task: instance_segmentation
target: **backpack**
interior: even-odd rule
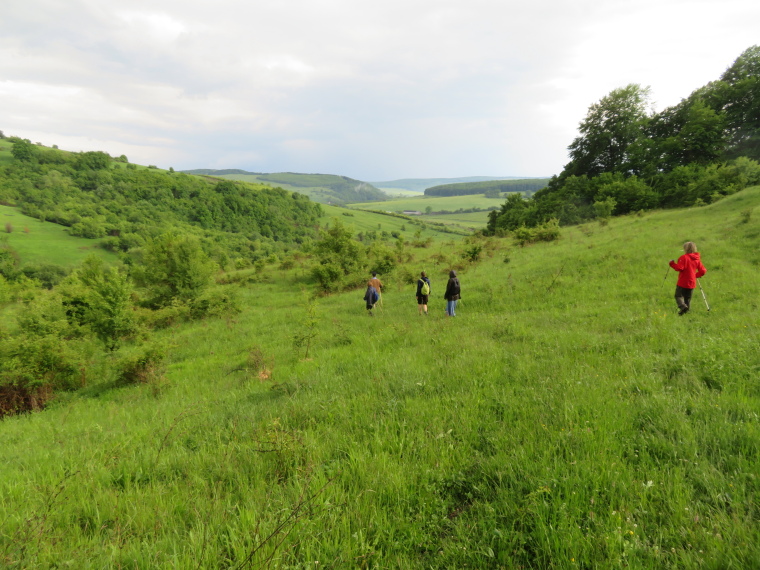
[[[422,283],[420,290],[420,294],[423,296],[426,296],[430,294],[430,286],[427,281],[421,279]]]

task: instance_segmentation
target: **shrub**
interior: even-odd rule
[[[236,296],[230,292],[217,290],[204,293],[203,295],[191,301],[189,308],[189,314],[191,318],[196,319],[207,317],[229,315],[240,313],[241,310]]]
[[[155,343],[144,345],[133,354],[121,359],[117,365],[117,383],[126,384],[150,383],[160,380],[164,372],[164,361],[167,355],[167,348],[163,345]]]
[[[200,243],[195,237],[167,233],[151,241],[145,248],[143,261],[145,265],[136,269],[134,273],[138,282],[147,286],[151,296],[149,303],[152,307],[168,306],[175,299],[190,301],[200,296],[211,282],[216,266],[201,248]]]
[[[21,273],[28,278],[38,280],[41,285],[47,289],[51,289],[58,284],[66,277],[67,271],[65,268],[51,264],[42,264],[38,265],[26,265],[21,269]]]

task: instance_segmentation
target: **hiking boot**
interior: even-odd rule
[[[679,310],[678,315],[681,316],[689,312],[689,308],[688,307],[684,307]]]

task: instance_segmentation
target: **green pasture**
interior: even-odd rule
[[[420,238],[424,239],[431,238],[435,241],[446,240],[458,240],[463,237],[458,234],[453,234],[440,231],[435,226],[424,224],[425,218],[412,216],[408,219],[350,208],[322,205],[324,214],[320,220],[321,225],[325,226],[331,224],[334,218],[340,219],[345,226],[353,228],[354,234],[363,233],[374,231],[380,234],[384,231],[390,233],[397,232],[407,241],[414,239],[417,231],[421,232]],[[439,221],[430,219],[430,222]],[[461,232],[461,227],[456,229]]]
[[[203,320],[155,333],[172,348],[163,380],[123,388],[101,375],[94,359],[84,389],[60,396],[47,410],[0,421],[0,566],[7,568],[394,568],[720,569],[760,568],[760,349],[759,282],[760,190],[757,186],[702,208],[656,212],[563,229],[559,241],[516,247],[510,239],[437,240],[430,248],[408,249],[410,258],[386,276],[382,304],[368,317],[360,290],[314,298],[307,259],[287,271],[270,266],[257,273],[260,283],[224,286],[238,294],[242,311],[232,318]],[[711,306],[709,313],[696,290],[689,315],[677,316],[672,296],[677,275],[666,266],[687,239],[697,243],[708,272],[701,282]],[[458,269],[463,291],[455,319],[443,316],[443,289],[450,268]],[[410,275],[425,269],[433,279],[429,316],[419,316]],[[308,356],[293,337],[314,333]]]
[[[402,189],[398,188],[377,188],[382,191],[388,195],[394,197],[420,197],[422,194],[422,192],[418,191]]]
[[[424,213],[429,205],[433,212],[442,210],[455,211],[459,209],[479,208],[484,209],[495,206],[499,206],[504,202],[505,198],[487,198],[483,194],[478,195],[441,197],[431,197],[419,196],[381,202],[355,203],[351,204],[350,208],[367,209],[379,209],[399,213],[405,210],[416,210]]]
[[[68,229],[63,226],[49,222],[43,222],[35,218],[23,215],[16,208],[0,205],[0,237],[18,254],[21,264],[33,263],[40,264],[52,264],[70,268],[80,263],[84,258],[93,253],[105,259],[112,260],[116,258],[114,254],[98,247],[98,241],[69,235]],[[9,225],[12,231],[8,233]]]
[[[438,222],[454,225],[467,230],[472,231],[485,228],[488,220],[488,216],[489,212],[475,212],[471,213],[456,213],[444,215],[425,215],[420,218],[425,221]]]

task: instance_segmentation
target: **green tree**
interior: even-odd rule
[[[580,136],[575,139],[568,148],[571,160],[565,167],[562,177],[586,175],[591,177],[604,172],[627,172],[631,170],[630,146],[642,137],[648,120],[648,111],[650,90],[637,84],[629,84],[628,86],[614,90],[589,108],[586,118],[581,123],[579,127]]]
[[[20,139],[13,143],[11,151],[12,156],[17,160],[24,162],[31,162],[37,155],[38,148],[30,142],[30,141],[25,139],[23,140]]]
[[[78,273],[80,281],[87,287],[88,291],[84,305],[84,320],[109,351],[119,348],[120,340],[136,332],[136,325],[133,313],[131,299],[133,291],[132,283],[128,277],[120,273],[113,267],[105,268],[102,260],[92,254],[84,262]]]
[[[365,255],[361,244],[353,239],[351,230],[345,227],[340,219],[334,217],[332,225],[322,235],[322,239],[315,244],[314,249],[320,263],[312,270],[312,274],[316,278],[323,290],[328,291],[337,289],[345,277],[362,269]]]
[[[175,299],[187,302],[197,298],[209,285],[216,266],[204,252],[198,240],[191,236],[166,233],[148,242],[144,250],[143,265],[134,271],[139,281],[147,286],[151,294],[150,304],[159,307],[169,305]]]
[[[721,77],[721,80],[715,89],[723,113],[726,119],[729,145],[727,152],[729,158],[745,156],[756,160],[760,159],[760,46],[752,46],[743,52]]]

